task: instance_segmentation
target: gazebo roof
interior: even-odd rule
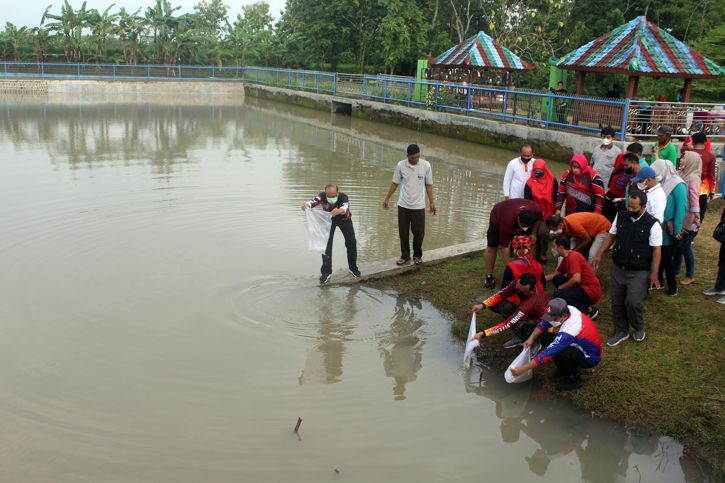
[[[556,60],[551,63],[561,69],[616,73],[633,76],[642,75],[646,76],[700,78],[714,78],[725,74],[725,70],[712,61],[647,20],[644,16],[640,16]]]
[[[526,62],[519,57],[497,43],[489,36],[483,32],[479,32],[463,42],[451,48],[433,60],[431,64],[436,67],[459,67],[489,69],[499,69],[509,71],[521,71],[534,69],[536,67]]]

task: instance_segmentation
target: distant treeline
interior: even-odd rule
[[[631,19],[645,13],[649,19],[721,65],[725,62],[725,2],[713,0],[626,0],[415,0],[288,0],[279,21],[275,23],[267,3],[262,1],[243,6],[241,14],[231,20],[223,0],[200,0],[191,13],[183,13],[170,0],[156,0],[152,6],[132,12],[113,3],[103,11],[87,7],[85,2],[77,8],[65,0],[58,10],[50,6],[40,14],[37,26],[17,26],[7,22],[0,34],[0,58],[7,60],[50,62],[254,65],[329,70],[341,72],[413,74],[416,59],[439,54],[481,29],[525,60],[538,66],[536,71],[518,76],[516,83],[522,87],[545,88],[548,84],[548,59],[562,55]],[[663,95],[672,100],[682,83],[669,79],[651,80],[640,83],[640,94]],[[695,98],[721,101],[725,96],[725,81],[695,82]],[[601,95],[615,83],[622,92],[626,77],[592,75],[587,88],[589,94]]]

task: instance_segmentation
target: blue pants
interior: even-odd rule
[[[683,239],[683,243],[676,249],[674,261],[675,271],[675,275],[679,275],[683,258],[684,258],[686,270],[686,278],[694,278],[695,268],[695,260],[694,253],[692,249],[692,242],[699,232],[695,231],[688,231],[686,236]]]

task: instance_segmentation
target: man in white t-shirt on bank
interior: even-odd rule
[[[413,260],[416,265],[422,263],[422,247],[425,231],[425,199],[427,194],[432,216],[437,213],[432,191],[433,178],[431,164],[427,161],[420,158],[420,149],[416,144],[412,144],[407,147],[407,159],[401,160],[396,166],[391,185],[383,203],[383,208],[387,211],[389,199],[400,185],[400,190],[398,202],[398,223],[401,251],[401,257],[396,261],[397,265],[407,265],[410,261],[410,251],[409,232],[413,232]]]
[[[654,170],[650,165],[639,169],[636,176],[632,178],[631,183],[636,183],[637,189],[644,191],[647,195],[647,202],[646,211],[658,220],[659,224],[663,222],[666,205],[667,201],[667,197],[662,187],[656,178],[656,174]]]
[[[520,156],[510,161],[507,166],[504,177],[503,188],[504,199],[523,199],[526,184],[530,177],[532,172],[531,161],[533,158],[533,149],[529,144],[525,144],[521,147]]]

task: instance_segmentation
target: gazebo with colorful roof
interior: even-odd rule
[[[725,74],[725,70],[712,61],[647,20],[643,15],[624,24],[552,62],[557,68],[577,71],[577,95],[583,95],[584,80],[586,72],[594,72],[620,74],[629,76],[626,97],[630,98],[635,97],[640,76],[684,78],[683,101],[689,101],[693,79],[713,79]]]
[[[463,42],[452,47],[434,59],[429,60],[429,75],[439,72],[463,69],[469,82],[471,81],[471,73],[492,70],[504,72],[522,72],[535,69],[535,66],[526,62],[509,50],[503,47],[486,34],[480,31]]]

